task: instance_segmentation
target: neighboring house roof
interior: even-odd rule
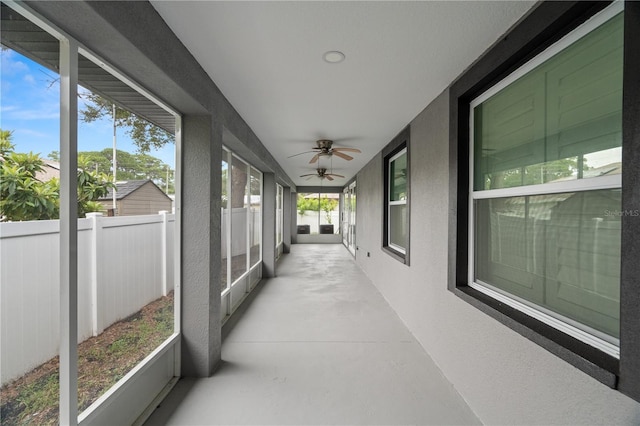
[[[165,194],[152,180],[148,179],[146,180],[140,180],[120,181],[116,182],[116,199],[120,200],[125,198],[143,186],[147,184],[151,184],[163,195],[169,199],[171,198]],[[106,196],[99,199],[100,200],[111,200],[113,195],[113,191],[110,187]]]
[[[602,176],[607,175],[622,174],[622,162],[615,162],[609,164],[597,167],[584,170],[583,174],[583,178],[588,178]],[[549,182],[554,182],[571,181],[576,179],[575,175],[570,176],[556,179]]]
[[[60,163],[50,160],[43,159],[43,170],[36,173],[36,178],[42,182],[46,182],[50,180],[55,177],[56,178],[60,178]]]
[[[584,171],[583,177],[586,178],[606,175],[621,174],[622,172],[622,162],[611,163],[603,166],[598,167]]]

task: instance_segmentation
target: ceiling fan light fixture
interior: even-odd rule
[[[334,64],[335,63],[339,63],[344,61],[346,57],[345,54],[339,51],[328,51],[324,53],[323,58],[325,62]]]

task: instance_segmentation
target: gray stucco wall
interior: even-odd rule
[[[210,196],[216,189],[221,188],[221,175],[211,164],[221,164],[221,151],[222,129],[214,123],[210,116],[194,116],[188,115],[183,118],[183,130],[185,143],[183,149],[183,162],[192,166],[183,168],[181,218],[181,300],[182,304],[181,325],[182,340],[181,353],[181,372],[182,376],[207,377],[217,368],[221,357],[221,296],[219,291],[221,247],[220,228],[220,197]]]
[[[356,261],[365,272],[477,415],[486,424],[619,424],[640,425],[640,404],[616,391],[609,388],[468,304],[447,290],[448,198],[449,94],[446,90],[411,122],[411,267],[405,266],[382,251],[382,156],[377,156],[357,175],[358,195],[357,223],[358,247]]]

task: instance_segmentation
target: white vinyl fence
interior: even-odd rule
[[[231,243],[232,251],[232,256],[236,256],[247,252],[247,231],[249,231],[250,238],[249,245],[250,247],[261,243],[261,221],[262,217],[259,209],[252,208],[248,213],[250,218],[247,218],[247,208],[232,208],[231,232],[233,240]],[[228,210],[222,208],[221,213],[221,237],[223,242],[221,246],[222,254],[223,259],[227,257],[227,230]],[[247,230],[247,220],[251,229]]]
[[[98,214],[90,214],[94,217],[78,220],[78,342],[99,334],[112,324],[136,312],[150,302],[170,292],[174,286],[174,253],[175,215],[162,212],[157,215],[114,217],[102,217]],[[59,354],[59,291],[59,220],[0,223],[0,378],[3,385]]]

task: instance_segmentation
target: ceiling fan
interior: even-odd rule
[[[288,158],[303,154],[315,152],[316,153],[308,163],[311,164],[317,162],[320,156],[330,156],[335,155],[345,160],[350,161],[354,158],[350,155],[343,153],[345,152],[362,153],[359,149],[354,148],[340,147],[332,147],[333,141],[326,139],[321,139],[316,141],[317,147],[312,148],[312,151],[308,151],[293,155]]]
[[[325,168],[318,168],[315,173],[307,174],[299,176],[302,177],[306,177],[308,181],[308,179],[310,179],[315,176],[320,178],[321,179],[325,179],[325,178],[330,181],[334,181],[334,177],[343,178],[344,178],[344,176],[336,174],[331,173],[327,173],[327,169]]]

